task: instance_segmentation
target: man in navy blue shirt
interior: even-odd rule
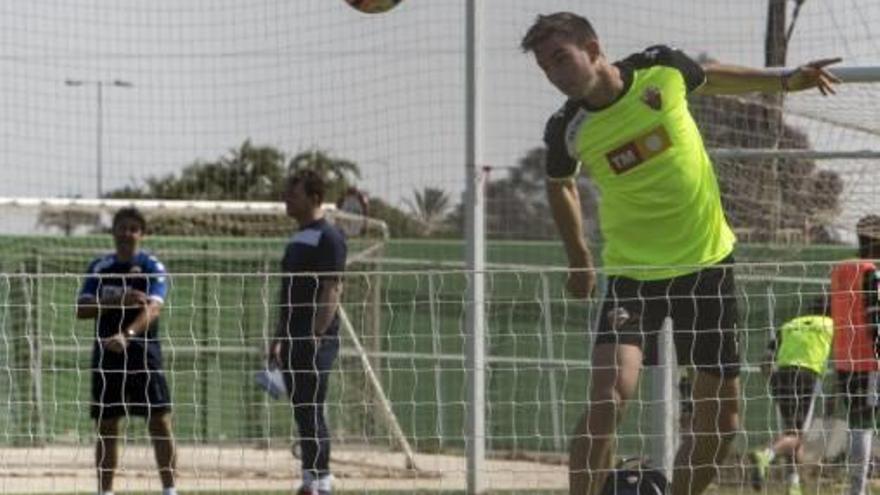
[[[325,219],[321,207],[324,197],[325,184],[320,175],[313,170],[302,170],[288,179],[283,197],[288,215],[297,221],[299,229],[290,237],[280,266],[285,276],[281,279],[280,312],[276,336],[270,350],[271,359],[283,370],[300,435],[303,482],[297,493],[301,495],[330,495],[332,479],[329,471],[330,437],[324,413],[330,371],[339,349],[339,318],[337,313],[342,289],[341,273],[345,269],[347,249],[344,235]]]
[[[135,415],[146,417],[154,447],[164,495],[177,495],[174,486],[176,459],[171,426],[171,398],[163,372],[158,319],[167,292],[166,267],[155,257],[139,249],[146,230],[146,220],[136,208],[123,208],[114,215],[112,227],[115,252],[92,260],[77,300],[76,311],[77,319],[95,319],[95,339],[92,356],[91,403],[90,412],[97,425],[96,460],[100,495],[112,494],[114,475],[118,460],[117,442],[122,416]]]

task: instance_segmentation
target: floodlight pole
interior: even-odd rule
[[[134,87],[131,82],[120,80],[115,80],[109,81],[97,80],[66,79],[64,84],[71,87],[79,87],[91,85],[96,87],[96,189],[97,199],[103,196],[103,122],[103,89],[105,85],[113,87],[128,88]]]

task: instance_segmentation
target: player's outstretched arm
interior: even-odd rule
[[[767,93],[800,91],[816,88],[825,96],[835,94],[834,85],[841,81],[827,70],[828,66],[840,62],[840,58],[817,59],[794,69],[780,73],[778,70],[762,69],[713,63],[703,66],[706,76],[706,83],[699,88],[695,92],[699,94],[715,95],[720,94],[738,94],[750,92],[760,92]]]
[[[547,180],[547,194],[554,220],[565,247],[571,270],[566,288],[577,298],[588,298],[592,293],[595,283],[595,275],[592,271],[593,265],[592,256],[583,236],[583,222],[580,207],[579,193],[574,179]]]

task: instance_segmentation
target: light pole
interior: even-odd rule
[[[97,109],[96,114],[96,185],[97,199],[103,196],[102,178],[103,168],[102,159],[103,149],[103,90],[104,86],[124,88],[130,88],[134,86],[131,82],[120,80],[114,80],[110,81],[100,80],[67,79],[64,82],[66,86],[74,87],[94,86],[96,89],[96,103]]]

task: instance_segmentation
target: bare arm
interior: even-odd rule
[[[588,297],[592,291],[594,283],[594,274],[590,271],[593,267],[592,255],[583,236],[583,223],[580,206],[580,201],[575,179],[547,181],[547,187],[548,199],[556,226],[564,244],[570,268],[581,269],[571,273],[569,277],[568,288],[577,297]]]
[[[713,63],[703,66],[706,76],[706,81],[704,85],[694,91],[698,94],[716,95],[721,94],[738,94],[750,92],[770,93],[792,91],[800,91],[812,88],[818,88],[823,95],[834,94],[833,84],[840,82],[838,78],[829,72],[826,67],[840,61],[840,57],[813,61],[790,71],[781,73],[777,70],[763,69]]]
[[[99,316],[101,312],[107,309],[118,309],[122,307],[134,307],[146,304],[148,301],[148,297],[144,292],[136,290],[129,290],[116,294],[101,296],[103,297],[87,296],[82,297],[77,301],[76,310],[76,317],[79,319],[93,319]]]
[[[343,283],[339,280],[321,280],[319,290],[315,319],[313,328],[315,336],[321,337],[333,321],[337,311],[341,297]]]
[[[554,220],[565,247],[570,267],[587,267],[592,266],[591,254],[583,237],[583,224],[580,206],[579,194],[574,179],[547,181],[547,187],[548,199],[550,204]]]
[[[134,336],[139,336],[146,332],[149,327],[159,316],[163,305],[155,301],[151,300],[143,305],[143,309],[131,324],[126,328],[124,333],[129,337]]]
[[[162,304],[157,301],[147,299],[135,305],[142,308],[137,317],[121,332],[115,334],[107,338],[103,339],[103,344],[108,351],[113,352],[120,353],[124,352],[128,345],[131,338],[139,336],[146,332],[152,322],[159,316]],[[127,303],[125,307],[131,307]],[[126,302],[124,298],[122,302]]]

